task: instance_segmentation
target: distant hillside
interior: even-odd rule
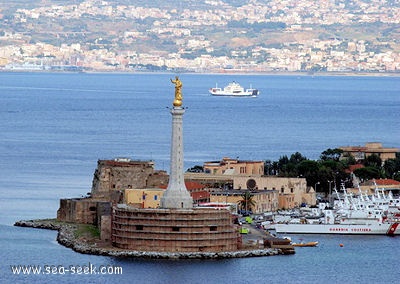
[[[0,5],[0,46],[44,43],[58,48],[64,45],[79,45],[80,53],[74,57],[82,56],[83,51],[102,50],[101,57],[107,57],[106,52],[112,52],[114,56],[131,51],[135,56],[144,53],[172,58],[195,59],[210,57],[228,58],[224,64],[231,65],[239,64],[252,65],[273,60],[272,69],[325,69],[343,60],[353,60],[348,68],[361,68],[359,63],[369,62],[368,57],[379,53],[400,52],[400,2],[395,0],[378,1],[362,0],[347,1],[343,0],[326,1],[314,0],[297,1],[263,0],[246,1],[242,0],[172,0],[168,1],[158,0],[149,1],[141,0],[111,0],[107,1],[91,0],[5,0]],[[299,62],[290,67],[282,67],[283,61],[274,52],[278,49],[290,54],[290,58],[301,57]],[[35,57],[39,51],[32,52],[33,47],[21,50],[19,55],[24,61],[30,51]],[[381,67],[380,58],[372,58],[374,65],[386,71],[386,66]],[[316,61],[337,57],[341,57],[328,64]],[[396,55],[385,54],[384,62],[391,62]],[[397,68],[397,63],[388,67],[393,70]],[[45,52],[54,55],[55,51]],[[161,61],[157,65],[166,64]],[[367,53],[359,56],[360,52]],[[5,53],[11,53],[8,49]]]

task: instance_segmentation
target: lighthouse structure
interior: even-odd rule
[[[184,167],[183,142],[183,117],[185,110],[182,106],[182,83],[177,76],[171,82],[175,84],[175,97],[173,102],[173,106],[170,111],[172,118],[171,144],[170,159],[170,173],[168,186],[161,200],[160,207],[166,209],[188,209],[193,208],[193,200],[185,185],[184,178],[184,172],[183,165]]]
[[[183,164],[183,115],[185,110],[182,106],[182,82],[176,77],[171,82],[175,84],[175,98],[173,102],[173,106],[170,111],[172,116],[171,154],[169,183],[166,190],[161,198],[159,208],[141,208],[133,207],[127,204],[116,204],[113,208],[111,224],[111,241],[113,246],[126,250],[180,253],[189,253],[188,257],[193,257],[193,251],[199,257],[206,257],[202,253],[215,252],[229,252],[236,251],[241,244],[238,231],[232,220],[232,216],[229,210],[223,209],[193,207],[193,200],[185,186]]]

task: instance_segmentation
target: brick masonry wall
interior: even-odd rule
[[[125,249],[148,251],[177,252],[207,252],[230,251],[237,250],[239,235],[236,226],[233,224],[230,212],[226,210],[204,209],[182,210],[158,209],[141,209],[114,207],[114,211],[112,221],[112,242],[114,246]]]

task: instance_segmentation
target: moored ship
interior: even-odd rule
[[[361,198],[354,198],[344,190],[344,199],[337,202],[335,208],[326,207],[327,204],[320,204],[323,218],[315,219],[306,219],[308,218],[292,219],[285,223],[276,223],[274,227],[277,233],[310,234],[324,234],[379,235],[390,235],[388,236],[400,235],[400,219],[398,214],[392,214],[388,212],[387,208],[383,208],[375,204],[369,202]]]
[[[390,235],[388,236],[400,235],[400,222],[389,223],[391,222],[382,222],[376,221],[374,222],[367,222],[358,224],[346,223],[322,224],[295,224],[291,223],[281,224],[275,224],[275,229],[277,233],[298,234],[330,234],[363,235]]]
[[[217,85],[214,87],[209,89],[210,94],[216,96],[223,96],[242,97],[257,97],[259,94],[259,90],[251,87],[247,89],[245,89],[238,83],[234,81],[233,81],[223,88],[218,87]]]

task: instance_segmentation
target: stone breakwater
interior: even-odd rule
[[[285,254],[282,250],[278,249],[264,248],[266,249],[243,250],[224,252],[193,252],[189,253],[173,252],[161,252],[139,251],[124,250],[112,247],[101,245],[101,248],[98,243],[87,240],[83,240],[75,237],[75,233],[78,227],[77,224],[58,222],[54,219],[50,219],[46,220],[29,220],[17,221],[13,226],[36,228],[54,230],[58,230],[57,240],[60,244],[72,249],[77,252],[87,254],[120,257],[144,258],[149,259],[214,259],[233,258],[256,257],[269,256]]]

